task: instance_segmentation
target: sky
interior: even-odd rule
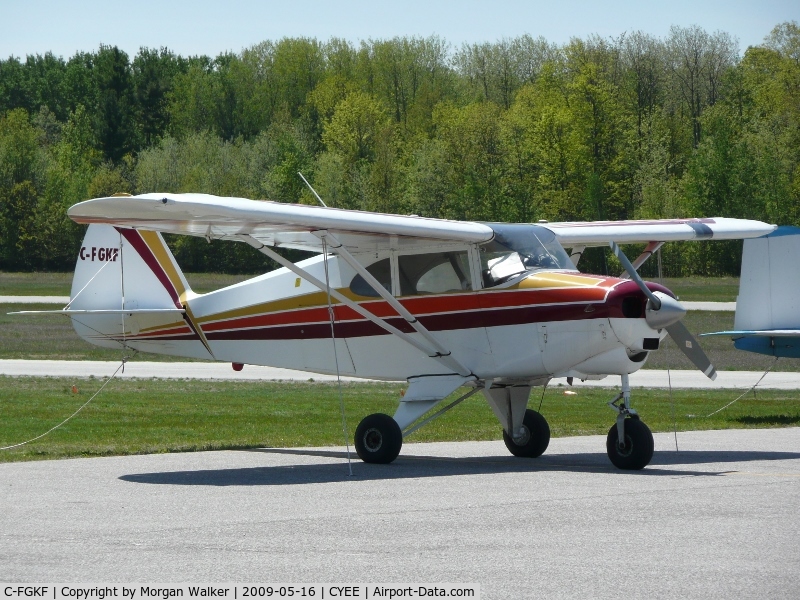
[[[265,40],[278,40],[284,37],[309,37],[324,41],[337,36],[357,44],[360,40],[437,34],[457,48],[466,43],[492,42],[527,34],[561,45],[573,37],[585,38],[594,33],[607,39],[638,30],[664,39],[671,25],[686,27],[696,24],[710,33],[721,30],[739,39],[741,53],[749,46],[761,44],[774,26],[785,21],[800,21],[800,0],[618,0],[596,1],[560,0],[388,0],[139,0],[120,2],[116,0],[0,0],[0,59],[50,52],[67,59],[79,51],[95,51],[101,44],[116,45],[133,57],[141,47],[157,48],[165,47],[182,56],[205,54],[213,57],[225,51],[237,52]]]

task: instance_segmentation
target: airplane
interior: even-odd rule
[[[79,337],[99,346],[229,362],[237,369],[250,364],[409,383],[393,415],[378,413],[365,417],[355,430],[354,445],[359,458],[368,463],[390,463],[398,457],[405,436],[480,391],[502,426],[504,443],[513,456],[538,458],[549,445],[550,428],[542,414],[527,407],[531,389],[558,377],[587,379],[613,375],[621,377],[621,390],[609,405],[617,415],[605,443],[609,459],[619,469],[642,469],[652,460],[653,435],[632,406],[629,374],[639,370],[668,333],[699,369],[713,379],[715,368],[680,320],[686,312],[670,290],[656,283],[645,283],[636,271],[664,242],[686,240],[726,240],[763,236],[776,227],[758,221],[724,218],[525,224],[467,222],[196,194],[149,193],[98,198],[76,204],[67,211],[71,220],[88,226],[77,261],[69,303],[61,312],[69,316]],[[280,264],[281,268],[205,295],[193,292],[163,238],[162,232],[246,243]],[[585,247],[611,246],[627,273],[620,278],[580,273],[576,267]],[[294,264],[275,251],[276,247],[314,251],[315,255]],[[618,244],[647,243],[647,247],[632,264]],[[441,401],[463,386],[467,391],[456,400],[433,413]]]
[[[737,298],[734,325],[734,330],[701,334],[701,336],[723,335],[732,337],[736,349],[778,357],[800,358],[800,303],[795,292],[800,288],[800,271],[797,267],[797,259],[800,254],[800,227],[782,226],[767,235],[756,239],[749,239],[744,241],[739,293]]]

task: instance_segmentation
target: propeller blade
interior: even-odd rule
[[[675,342],[678,347],[696,367],[712,380],[715,380],[717,375],[715,368],[708,357],[702,349],[699,344],[682,322],[678,321],[667,326],[666,329]]]
[[[619,246],[619,245],[612,241],[609,244],[613,252],[617,257],[632,281],[634,281],[640,289],[647,297],[652,304],[653,310],[658,311],[661,307],[661,300],[655,296],[651,290],[646,285]]]
[[[646,318],[649,325],[655,329],[665,328],[679,348],[696,367],[712,380],[716,379],[717,374],[715,368],[696,340],[680,321],[686,311],[678,301],[661,293],[655,294],[646,285],[621,249],[615,242],[611,241],[609,245],[630,277],[645,295],[649,299]],[[663,313],[659,313],[663,303],[664,309]]]

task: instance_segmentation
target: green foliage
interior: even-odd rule
[[[761,46],[749,47],[740,58],[736,42],[726,32],[709,33],[698,27],[672,27],[663,40],[636,31],[613,40],[591,36],[560,46],[526,36],[453,48],[439,36],[365,40],[356,45],[340,39],[284,38],[216,56],[181,57],[166,49],[143,49],[132,59],[112,45],[65,60],[50,53],[0,61],[0,269],[71,268],[82,231],[65,217],[67,207],[84,199],[116,192],[196,192],[304,203],[316,203],[296,173],[304,172],[330,206],[448,218],[528,222],[539,221],[722,216],[755,218],[782,224],[800,224],[800,28],[793,22],[778,24]],[[737,274],[739,244],[683,244],[664,248],[664,268],[671,275]],[[264,267],[241,246],[187,239],[171,241],[176,254],[194,269],[224,268],[239,272]],[[607,271],[605,253],[587,251],[582,268]]]

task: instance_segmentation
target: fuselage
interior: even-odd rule
[[[450,290],[396,297],[463,365],[480,378],[528,380],[560,375],[589,376],[637,371],[664,333],[652,330],[644,320],[646,299],[633,282],[616,278],[582,274],[572,270],[542,268],[520,274],[492,288]],[[91,343],[117,348],[120,341],[140,351],[238,363],[273,366],[326,373],[339,373],[374,379],[401,380],[424,374],[448,373],[447,368],[344,305],[332,300],[333,328],[326,293],[284,268],[201,296],[184,289],[181,299],[186,315],[130,315],[123,322],[112,316],[93,316],[91,325],[84,316],[75,328]],[[328,276],[331,286],[401,331],[419,336],[378,294],[366,295],[355,271],[340,258],[328,256]],[[325,280],[325,258],[318,256],[297,264],[310,274]],[[135,268],[129,259],[126,270]],[[652,283],[652,289],[667,290]]]

